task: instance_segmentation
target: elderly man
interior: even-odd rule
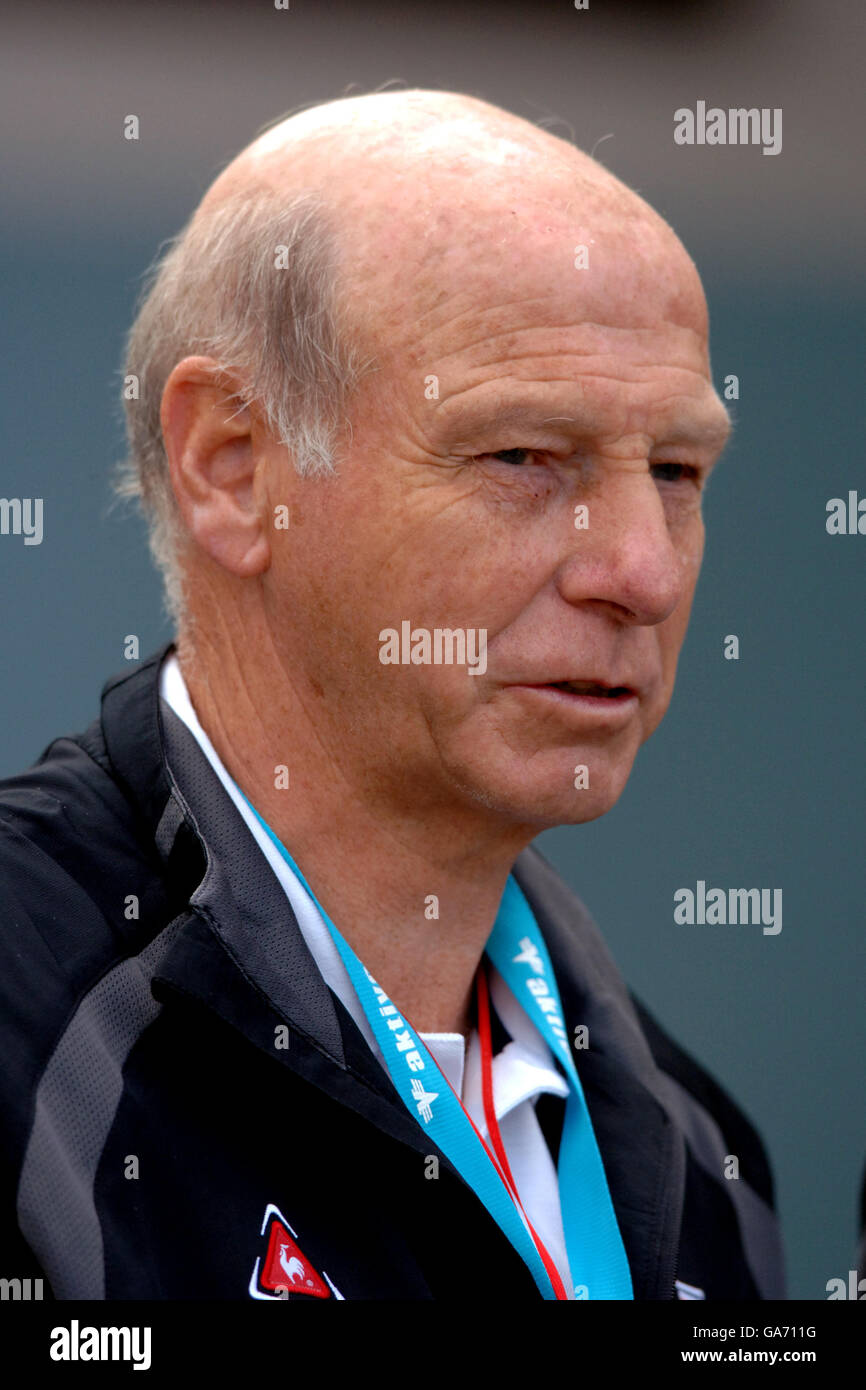
[[[601,817],[620,797],[638,750],[666,713],[702,556],[701,493],[730,427],[709,375],[706,309],[696,269],[671,229],[636,195],[574,147],[474,97],[409,90],[341,100],[297,114],[263,134],[223,172],[157,270],[131,335],[126,384],[131,441],[130,490],[142,495],[178,634],[174,643],[104,687],[101,716],[84,735],[56,740],[35,767],[3,785],[6,1219],[23,1276],[43,1277],[56,1298],[583,1299],[763,1298],[780,1295],[782,1276],[770,1173],[758,1135],[729,1098],[630,995],[587,912],[529,843],[544,828]]]

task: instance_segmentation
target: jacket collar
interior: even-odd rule
[[[163,752],[159,719],[159,673],[163,660],[175,646],[171,640],[142,662],[110,678],[103,687],[101,699],[101,720],[106,749],[116,778],[130,796],[139,815],[144,817],[154,840],[161,819],[170,800],[172,788]]]
[[[175,891],[181,886],[189,897],[188,919],[154,980],[154,993],[174,990],[213,1009],[276,1060],[300,1072],[423,1154],[431,1144],[407,1113],[395,1087],[379,1065],[347,1011],[327,987],[304,940],[288,900],[197,742],[159,696],[159,668],[175,644],[168,642],[136,668],[107,682],[102,695],[103,736],[113,769],[146,826]],[[575,1056],[590,1107],[631,1268],[637,1298],[671,1297],[685,1182],[685,1152],[682,1134],[667,1112],[661,1079],[624,982],[586,908],[532,846],[517,859],[514,872],[538,920],[553,962],[570,1037],[579,1023],[587,1027],[589,1047]],[[290,1026],[293,1044],[275,1053],[272,1032],[262,1027],[262,1008]]]

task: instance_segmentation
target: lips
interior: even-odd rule
[[[637,688],[590,678],[573,678],[554,682],[515,685],[511,687],[517,697],[527,702],[526,713],[543,714],[545,718],[557,718],[573,730],[589,730],[613,732],[626,726],[634,719],[641,698]]]
[[[558,689],[571,694],[601,698],[615,699],[635,693],[632,687],[621,685],[613,685],[600,681],[592,680],[575,679],[547,683],[549,688]]]

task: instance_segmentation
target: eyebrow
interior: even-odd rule
[[[599,433],[598,418],[591,411],[573,416],[550,416],[542,414],[543,408],[537,402],[510,402],[500,408],[488,405],[468,406],[456,409],[453,430],[466,434],[459,442],[465,443],[473,436],[518,426],[561,437],[586,436]],[[715,407],[708,410],[699,407],[684,412],[674,420],[664,437],[666,443],[690,443],[721,449],[727,444],[733,431],[734,421],[718,396],[714,396]]]
[[[699,411],[682,423],[676,422],[666,435],[666,441],[674,443],[681,439],[685,441],[720,448],[725,446],[730,439],[734,426],[733,418],[719,400],[719,408],[710,412]]]

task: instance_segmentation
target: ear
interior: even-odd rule
[[[253,446],[249,408],[239,405],[239,382],[209,357],[187,357],[176,364],[167,380],[162,397],[160,419],[173,490],[185,524],[197,544],[217,563],[238,577],[250,577],[266,570],[271,562],[267,527],[262,523],[266,505],[263,488],[263,461]]]

